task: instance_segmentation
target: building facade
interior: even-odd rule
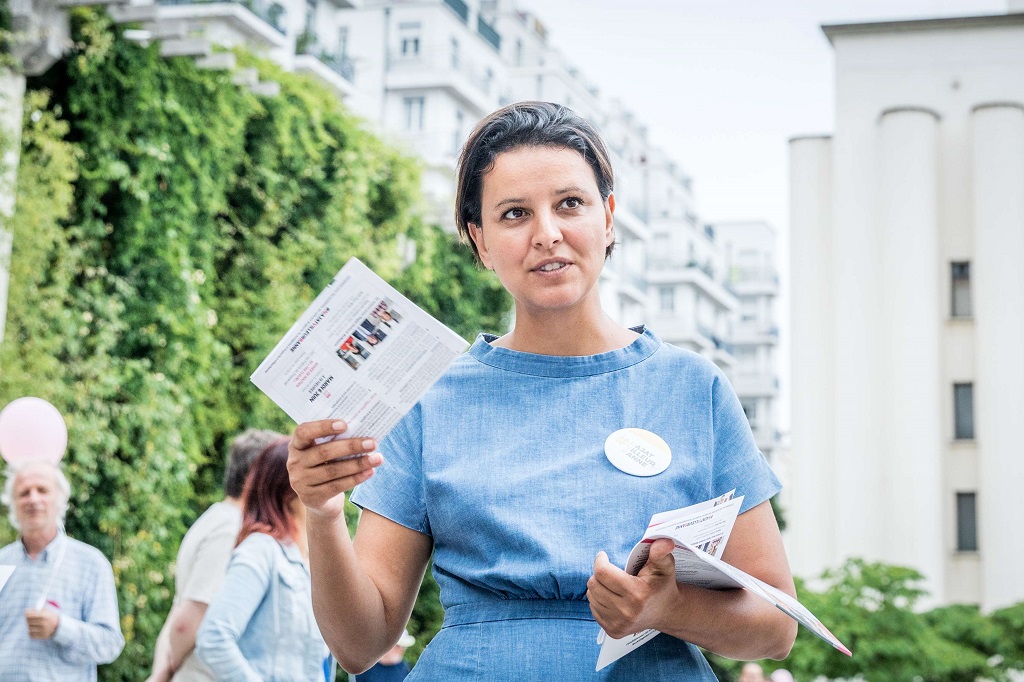
[[[310,74],[326,85],[377,134],[422,160],[426,219],[452,230],[457,154],[473,126],[488,113],[509,102],[534,99],[564,103],[592,122],[605,136],[615,173],[616,247],[599,283],[603,307],[615,320],[628,325],[650,324],[666,341],[699,352],[731,374],[737,365],[731,341],[735,316],[744,314],[730,278],[731,266],[713,227],[700,224],[689,175],[649,141],[646,125],[619,101],[602,97],[599,89],[550,42],[543,22],[511,0],[145,0],[141,3],[111,6],[115,21],[140,26],[130,32],[140,42],[158,41],[165,57],[192,57],[203,67],[234,70],[234,82],[270,97],[278,93],[277,83],[260,83],[254,69],[236,69],[233,54],[213,48],[240,46],[277,62],[286,69]],[[63,48],[51,38],[68,30],[62,0],[25,0],[14,17],[49,39],[33,43],[37,73],[57,59]],[[774,433],[774,412],[763,397],[751,394],[744,406],[757,415],[756,432]],[[757,360],[767,373],[756,381],[772,381],[771,357]],[[769,441],[759,436],[758,443],[770,453]],[[406,260],[415,256],[404,244]]]
[[[1024,154],[1024,11],[1002,15],[823,27],[836,54],[836,118],[834,135],[791,140],[793,381],[792,386],[792,477],[789,552],[796,573],[810,576],[853,555],[914,567],[923,573],[934,602],[972,602],[992,610],[1024,599],[1019,573],[1024,560],[1024,537],[1011,525],[1024,516],[1024,501],[1018,490],[1024,478],[1016,420],[1024,407]]]
[[[726,281],[738,300],[738,308],[730,319],[729,337],[736,363],[731,373],[731,379],[749,422],[759,448],[773,466],[780,470],[778,448],[781,435],[778,427],[779,379],[779,319],[778,315],[779,275],[777,268],[776,233],[770,225],[761,221],[716,223],[711,227],[723,249],[726,268]]]

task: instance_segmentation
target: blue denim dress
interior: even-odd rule
[[[598,630],[585,595],[596,553],[606,550],[612,563],[621,566],[654,513],[687,506],[733,490],[745,497],[741,512],[769,499],[781,486],[755,444],[737,397],[718,368],[698,355],[663,343],[647,329],[631,345],[616,351],[585,357],[560,357],[529,354],[491,346],[492,336],[482,335],[380,445],[385,460],[374,477],[356,489],[353,502],[434,539],[434,571],[445,610],[444,626],[424,651],[408,680],[715,680],[697,647],[664,634],[597,673]],[[604,442],[610,433],[625,427],[645,428],[667,441],[673,454],[670,466],[657,476],[635,477],[617,470],[604,455]]]

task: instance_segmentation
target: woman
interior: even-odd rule
[[[670,540],[654,543],[649,563],[634,577],[619,569],[652,513],[686,506],[735,490],[746,497],[723,558],[791,595],[795,591],[769,499],[780,486],[756,447],[738,401],[719,369],[699,356],[661,343],[651,330],[623,328],[602,312],[597,281],[614,242],[612,169],[604,144],[591,126],[563,106],[526,101],[489,115],[470,136],[460,158],[456,221],[482,264],[493,271],[515,300],[515,327],[502,338],[483,334],[381,444],[351,437],[317,444],[317,439],[344,434],[345,423],[325,421],[299,425],[290,445],[289,470],[293,485],[307,506],[314,599],[320,629],[347,671],[365,670],[397,640],[408,617],[430,554],[446,611],[444,626],[424,651],[409,679],[715,680],[695,644],[736,659],[783,658],[793,644],[796,625],[791,619],[746,591],[710,591],[675,583]],[[664,438],[674,453],[669,467],[656,476],[634,477],[617,470],[603,453],[606,437],[624,427],[643,428]],[[652,627],[666,633],[596,673],[598,624],[616,638]],[[364,509],[354,540],[350,540],[342,516],[343,494],[360,483],[352,499]]]
[[[325,679],[324,665],[328,652],[316,624],[311,604],[304,506],[290,486],[287,472],[288,440],[280,439],[270,445],[253,461],[243,493],[243,522],[222,588],[209,606],[196,638],[196,654],[219,680],[311,681]]]

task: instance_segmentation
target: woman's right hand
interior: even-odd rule
[[[338,437],[348,428],[344,421],[337,420],[322,420],[300,424],[296,429],[289,444],[289,455],[287,465],[291,485],[310,514],[335,519],[343,515],[344,493],[372,476],[375,468],[381,464],[382,458],[379,453],[373,452],[376,446],[375,440],[367,438],[338,438],[330,440],[325,439]]]

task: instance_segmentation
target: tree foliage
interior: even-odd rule
[[[952,605],[921,613],[916,607],[926,593],[922,587],[923,575],[909,568],[851,559],[838,569],[826,571],[822,578],[826,590],[819,592],[808,589],[802,581],[796,581],[800,600],[854,653],[853,657],[847,657],[820,640],[807,629],[801,628],[790,656],[783,661],[762,661],[766,671],[784,667],[800,682],[811,682],[821,676],[831,679],[861,679],[871,682],[973,682],[979,678],[997,682],[1010,679],[1009,669],[1022,670],[1020,654],[1024,637],[1024,603],[985,616],[973,605]],[[733,675],[741,664],[713,656],[716,663]]]
[[[357,256],[418,303],[463,334],[498,325],[510,302],[502,289],[448,233],[420,221],[418,166],[366,132],[327,89],[241,53],[239,58],[282,86],[280,97],[263,98],[231,83],[230,73],[198,69],[189,58],[161,59],[157,46],[141,47],[123,39],[102,13],[78,9],[72,14],[74,49],[43,78],[30,79],[18,182],[7,331],[0,353],[0,405],[25,394],[47,398],[67,416],[70,446],[64,464],[74,489],[67,524],[69,533],[101,549],[113,562],[127,646],[118,660],[103,670],[104,679],[135,679],[150,665],[153,642],[170,605],[174,555],[186,527],[218,493],[226,442],[244,426],[290,430],[286,416],[248,382],[249,374],[308,303],[350,256]],[[418,609],[417,634],[431,634],[439,625],[428,595]],[[413,240],[420,257],[403,271],[398,239]],[[0,521],[0,540],[9,541],[15,534]]]

